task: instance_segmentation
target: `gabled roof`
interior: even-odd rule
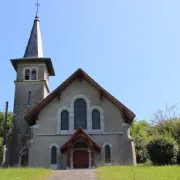
[[[31,31],[30,37],[28,42],[24,56],[24,58],[42,58],[43,56],[43,51],[41,35],[39,19],[38,15],[36,13],[36,16],[34,22],[33,27]]]
[[[80,139],[81,138],[88,140],[88,142],[89,142],[94,146],[96,150],[100,152],[101,151],[101,147],[97,144],[96,143],[81,127],[80,128],[76,130],[76,131],[66,143],[60,148],[61,152],[65,152],[67,148],[67,146],[71,144],[76,140],[77,140],[77,136],[80,135]]]
[[[40,111],[49,103],[55,98],[56,98],[61,91],[62,91],[68,86],[76,79],[79,78],[84,79],[88,82],[95,88],[100,92],[100,94],[107,98],[110,101],[116,106],[120,109],[123,115],[123,119],[124,119],[126,123],[131,124],[135,116],[135,114],[129,109],[114,97],[103,88],[96,82],[87,74],[86,74],[81,68],[76,71],[67,79],[58,87],[43,100],[42,101],[40,104],[35,107],[26,115],[24,119],[31,125],[32,123],[35,119]]]

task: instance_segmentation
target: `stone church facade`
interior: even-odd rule
[[[6,146],[4,149],[4,165],[12,165],[36,167],[43,167],[55,169],[93,168],[106,163],[122,165],[136,165],[134,142],[129,133],[129,129],[135,116],[134,113],[109,93],[103,88],[85,72],[81,69],[77,70],[53,91],[50,93],[48,82],[50,76],[54,76],[55,74],[51,59],[43,57],[43,52],[39,21],[39,17],[36,15],[31,33],[25,53],[23,58],[15,59],[10,60],[17,74],[15,82],[15,90],[14,111],[12,132],[8,134],[8,138]]]

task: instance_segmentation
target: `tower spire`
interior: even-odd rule
[[[25,51],[24,58],[42,58],[43,56],[43,49],[41,35],[39,19],[38,13],[40,5],[38,0],[37,1],[37,3],[35,4],[37,7],[36,15],[35,18],[32,30],[31,31],[30,37]]]

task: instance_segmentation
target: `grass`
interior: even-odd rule
[[[25,168],[8,168],[6,169],[0,169],[0,180],[45,180],[50,174],[51,176],[52,171],[47,169]]]
[[[151,167],[139,166],[135,167],[115,166],[107,166],[105,167],[101,167],[96,170],[97,172],[97,177],[101,180],[180,180],[180,166],[167,166],[157,167],[153,166]]]

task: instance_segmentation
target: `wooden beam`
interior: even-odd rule
[[[91,146],[92,153],[91,151],[92,162],[91,163],[92,167],[94,167],[95,163],[95,159],[94,146]]]
[[[58,90],[57,95],[58,102],[60,102],[61,98],[61,92],[59,91]]]
[[[104,95],[104,92],[102,91],[98,92],[100,93],[100,102],[102,103]]]
[[[121,111],[122,117],[124,121],[125,124],[126,122],[125,110],[124,107]]]
[[[67,157],[66,161],[67,159],[66,165],[68,170],[70,167],[70,147],[68,145],[67,150],[67,152],[66,157],[67,155],[66,159]]]
[[[83,75],[80,73],[79,72],[77,76],[79,83],[81,83],[83,79]]]

